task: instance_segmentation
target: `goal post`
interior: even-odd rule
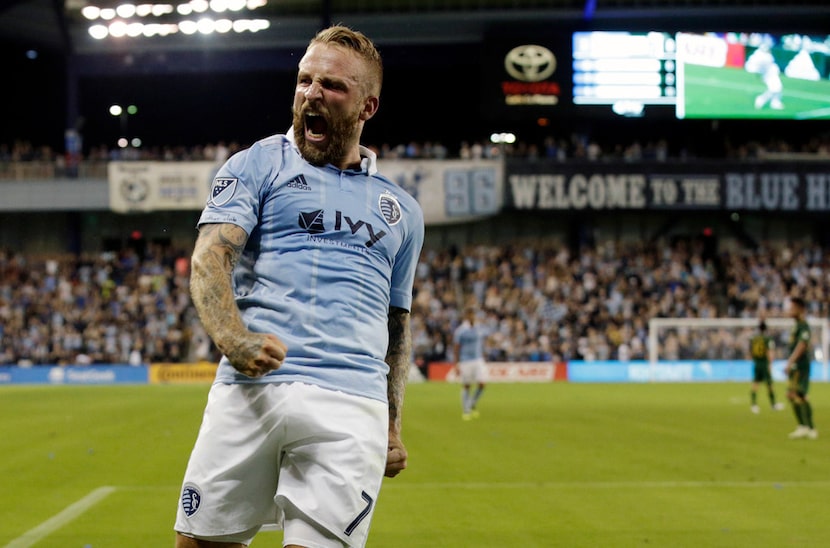
[[[671,330],[679,331],[684,330],[689,334],[695,331],[700,332],[706,330],[722,330],[743,331],[746,336],[756,333],[760,322],[760,318],[668,318],[654,317],[648,321],[648,354],[649,362],[653,365],[664,359],[661,355],[661,345],[663,337]],[[830,321],[826,318],[807,317],[807,321],[813,332],[814,340],[819,339],[813,347],[814,355],[812,361],[819,361],[823,366],[826,373],[828,369],[828,350],[830,350]],[[786,318],[768,318],[764,320],[771,336],[777,329],[778,334],[788,333],[794,324],[794,320]],[[742,346],[742,350],[748,359],[748,346]]]

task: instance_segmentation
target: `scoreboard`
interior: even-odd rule
[[[624,115],[641,115],[645,105],[676,105],[676,43],[674,34],[666,32],[592,31],[579,31],[572,34],[573,92],[573,103],[580,105],[611,105],[615,112]]]

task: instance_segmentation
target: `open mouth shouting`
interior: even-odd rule
[[[320,114],[307,112],[304,116],[305,137],[307,142],[312,143],[321,143],[326,140],[329,132],[329,126],[328,122],[324,116]]]

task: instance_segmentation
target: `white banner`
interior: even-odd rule
[[[503,206],[503,163],[498,160],[480,160],[476,161],[454,160],[379,160],[379,173],[394,181],[416,198],[423,208],[425,225],[463,222],[498,214]]]
[[[380,173],[399,184],[419,201],[423,210],[426,225],[463,222],[498,214],[503,206],[503,163],[497,160],[464,161],[460,160],[382,160],[379,165]],[[211,162],[168,162],[136,161],[132,162],[110,162],[108,168],[110,209],[119,212],[130,212],[162,210],[201,210],[205,205],[213,178],[219,166]]]
[[[141,212],[161,210],[201,210],[205,205],[213,178],[219,166],[213,162],[169,162],[136,161],[132,162],[109,162],[108,167],[109,193],[110,209],[119,212]]]

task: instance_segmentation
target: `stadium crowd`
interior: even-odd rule
[[[728,139],[700,139],[689,143],[662,137],[621,141],[597,138],[589,134],[575,132],[566,137],[545,136],[537,141],[520,141],[510,144],[495,144],[481,140],[465,140],[453,146],[432,141],[369,145],[381,159],[493,159],[503,157],[518,158],[533,161],[545,159],[563,162],[572,161],[619,161],[628,162],[706,159],[761,160],[768,158],[777,159],[786,156],[830,161],[830,134],[825,133],[804,135],[799,141],[789,138],[747,139],[735,143]],[[109,147],[103,144],[91,147],[77,160],[86,168],[85,172],[105,176],[107,161],[213,161],[219,163],[243,147],[239,142],[219,142],[192,146]],[[47,145],[35,145],[25,139],[10,143],[0,143],[0,179],[43,178],[70,176],[69,165],[74,161]]]
[[[412,317],[414,360],[421,365],[450,358],[451,335],[465,305],[475,305],[491,332],[487,346],[487,359],[503,361],[647,359],[648,317],[735,317],[782,316],[789,296],[799,294],[810,303],[809,315],[827,318],[830,289],[829,250],[816,246],[764,246],[757,250],[709,255],[698,241],[681,240],[651,244],[605,241],[573,251],[553,240],[517,241],[507,245],[473,245],[461,248],[425,249],[417,271]],[[28,257],[9,251],[0,254],[0,365],[178,362],[214,361],[218,358],[193,309],[188,292],[189,251],[150,243],[145,250],[128,249],[83,256]],[[704,358],[745,359],[750,332],[723,330],[698,331],[670,330],[660,334],[660,356],[664,359]]]

